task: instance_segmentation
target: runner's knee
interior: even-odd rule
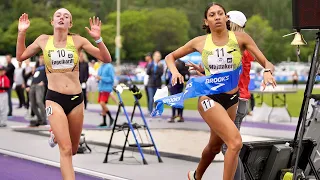
[[[233,151],[237,151],[237,152],[241,150],[242,146],[242,139],[240,133],[236,133],[238,134],[233,137],[228,141],[226,143],[228,147],[228,149],[232,150]]]

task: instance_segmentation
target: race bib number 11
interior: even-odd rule
[[[223,48],[217,48],[213,50],[213,55],[209,55],[208,58],[208,64],[210,71],[211,74],[215,74],[225,72],[232,71],[233,69],[233,58],[232,54],[229,53],[225,47],[221,47]]]

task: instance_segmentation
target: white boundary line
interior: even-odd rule
[[[28,160],[52,166],[59,168],[60,168],[60,163],[32,156],[23,154],[21,153],[10,151],[3,149],[0,148],[0,153],[11,156]],[[109,180],[130,180],[125,178],[124,178],[108,174],[106,174],[90,170],[77,167],[73,167],[76,172],[88,175]]]

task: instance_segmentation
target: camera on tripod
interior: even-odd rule
[[[129,89],[137,99],[141,99],[142,98],[142,94],[139,88],[134,84],[133,84],[132,80],[129,80],[126,85],[127,85]]]

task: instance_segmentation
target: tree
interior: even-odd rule
[[[293,52],[293,48],[290,44],[291,42],[291,38],[283,38],[283,35],[290,33],[287,29],[282,29],[277,31],[275,30],[270,33],[266,36],[265,41],[263,45],[263,53],[265,54],[269,61],[273,61],[271,62],[276,63],[283,61],[287,61],[288,58],[292,59],[294,56]]]
[[[114,25],[110,24],[107,24],[102,26],[101,31],[103,40],[107,47],[112,57],[113,61],[115,61],[115,43],[116,31],[116,27]],[[122,49],[121,52],[121,59],[125,57],[126,53],[125,49]]]
[[[264,45],[266,38],[267,37],[273,32],[272,27],[270,27],[269,22],[258,15],[255,15],[251,17],[247,20],[245,31],[253,38],[255,42],[260,48],[260,49],[264,50],[265,46]]]
[[[122,56],[125,50],[126,54],[125,59],[136,60],[140,59],[144,54],[154,48],[153,42],[149,40],[149,35],[151,32],[148,28],[148,23],[147,25],[148,17],[147,18],[148,11],[143,11],[129,10],[121,12],[121,27],[122,47],[121,54]],[[114,27],[116,27],[116,13],[112,13],[107,17],[108,23]],[[113,44],[115,42],[113,38]]]
[[[156,46],[155,45],[156,50],[161,51],[164,55],[172,51],[185,44],[189,39],[188,34],[188,30],[190,26],[186,15],[182,12],[175,9],[169,8],[164,9],[156,9],[152,11],[148,14],[149,19],[148,20],[148,28],[151,33],[150,36],[150,40],[154,42]]]
[[[27,29],[26,42],[26,46],[30,45],[36,38],[42,34],[52,34],[52,27],[49,22],[45,20],[42,18],[31,18],[30,21],[30,26],[28,30]],[[3,48],[7,51],[5,52],[11,52],[9,53],[15,54],[15,50],[17,38],[18,28],[18,21],[14,21],[9,27],[8,29],[3,35],[2,44],[3,42],[6,46]]]

